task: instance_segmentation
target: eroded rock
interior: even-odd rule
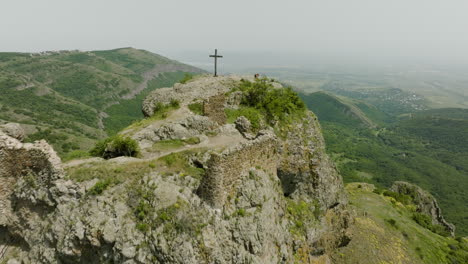
[[[23,141],[25,137],[25,132],[21,125],[17,123],[6,123],[8,124],[0,125],[0,131],[1,131],[7,135],[16,139],[20,141]]]
[[[444,218],[441,210],[435,198],[429,193],[418,186],[407,182],[397,181],[393,183],[391,189],[392,191],[412,197],[413,201],[417,207],[417,211],[430,216],[433,224],[437,224],[443,226],[453,237],[455,234],[455,226],[447,222]]]

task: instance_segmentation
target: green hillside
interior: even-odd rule
[[[346,186],[352,208],[357,212],[354,224],[349,231],[352,238],[348,245],[337,250],[332,256],[333,263],[365,264],[384,263],[405,263],[412,264],[423,263],[432,264],[436,263],[441,264],[447,263],[452,264],[468,263],[468,239],[459,237],[455,239],[438,235],[423,227],[413,220],[414,209],[413,205],[405,205],[392,198],[377,194],[373,192],[373,186],[363,183],[353,183]]]
[[[465,110],[436,110],[424,111],[402,117],[397,121],[384,123],[380,126],[375,128],[363,126],[361,122],[347,119],[342,110],[349,107],[344,103],[329,104],[326,99],[334,96],[324,97],[322,93],[319,100],[311,100],[305,99],[307,106],[316,113],[321,123],[328,151],[336,162],[339,170],[346,182],[362,181],[388,187],[396,180],[402,180],[412,182],[430,191],[438,200],[448,221],[453,222],[457,227],[457,234],[462,235],[468,234],[468,211],[466,207],[468,203],[468,130],[468,120],[447,118],[455,116],[462,117]],[[354,106],[359,108],[360,104],[354,101]],[[312,93],[308,98],[316,96]],[[396,115],[392,120],[397,120]]]
[[[44,52],[40,53],[0,53],[0,122],[18,122],[24,126],[28,135],[28,141],[46,138],[62,156],[74,150],[87,149],[97,140],[126,126],[135,120],[142,117],[140,104],[144,95],[158,87],[169,86],[182,78],[185,72],[201,72],[198,69],[143,50],[124,48],[115,50],[86,52],[76,51]]]
[[[324,92],[316,92],[309,94],[301,94],[301,97],[307,105],[314,106],[313,110],[323,121],[336,122],[343,124],[349,125],[369,127],[373,127],[379,124],[390,121],[391,117],[387,114],[381,111],[374,106],[363,102],[344,97],[340,98],[331,94]]]

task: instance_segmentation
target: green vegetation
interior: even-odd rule
[[[168,167],[164,173],[179,173],[183,175],[189,175],[196,179],[201,179],[205,172],[204,168],[198,168],[193,166],[189,163],[188,156],[197,150],[187,150],[189,151],[178,152],[174,152],[165,156],[159,158],[158,161],[161,162]]]
[[[196,102],[198,103],[193,103],[188,105],[188,108],[194,113],[198,115],[202,115],[204,114],[203,111],[203,105],[204,104]]]
[[[243,108],[235,109],[225,109],[225,111],[227,118],[227,122],[230,123],[234,123],[238,117],[243,116],[247,118],[250,122],[252,126],[252,128],[255,132],[261,128],[262,120],[264,120],[264,117],[260,110],[257,109],[252,107],[241,107]]]
[[[184,84],[191,80],[194,77],[193,74],[186,73],[183,78],[179,81],[179,83]]]
[[[332,256],[332,263],[361,263],[365,264],[398,262],[405,263],[425,263],[429,264],[436,263],[444,264],[461,263],[468,263],[468,240],[464,238],[454,238],[441,236],[423,227],[413,220],[414,208],[400,203],[391,203],[394,198],[375,194],[365,183],[352,183],[346,186],[351,205],[357,212],[355,223],[349,230],[352,234],[353,238],[347,246],[338,249]],[[361,184],[362,188],[357,187]]]
[[[159,88],[172,86],[185,73],[181,72],[169,72],[160,74],[154,79],[148,82],[147,88],[133,98],[128,100],[120,100],[118,104],[113,105],[106,109],[106,113],[108,113],[109,117],[104,119],[105,130],[109,135],[113,135],[120,131],[131,124],[140,120],[144,117],[141,110],[141,104],[145,97],[152,91]]]
[[[291,116],[304,112],[305,106],[303,102],[295,92],[290,87],[284,88],[274,88],[272,84],[265,79],[261,79],[254,82],[243,80],[237,89],[243,92],[244,95],[241,104],[245,106],[255,108],[264,114],[268,123],[273,125],[277,122],[282,122],[286,123],[290,120]]]
[[[112,182],[111,179],[106,179],[102,181],[98,181],[92,188],[88,190],[87,194],[92,195],[97,195],[102,194],[102,192],[110,186]]]
[[[105,51],[87,52],[71,51],[51,52],[44,55],[24,53],[0,53],[0,103],[0,122],[18,122],[31,128],[27,140],[32,141],[40,139],[44,139],[52,143],[54,148],[63,159],[71,151],[88,149],[99,139],[106,138],[106,133],[113,135],[123,128],[142,117],[141,108],[141,102],[148,93],[158,88],[171,86],[184,76],[185,72],[160,73],[155,79],[148,82],[148,87],[134,98],[128,100],[122,99],[144,81],[142,74],[153,69],[156,65],[171,64],[177,68],[181,64],[149,52],[128,48]],[[109,117],[103,118],[99,117],[101,111],[107,113]],[[105,124],[105,132],[100,125],[101,121]]]
[[[88,151],[76,150],[69,153],[63,157],[62,161],[67,161],[75,159],[86,158],[91,156],[89,152]]]
[[[184,139],[163,140],[161,141],[155,142],[152,147],[152,150],[159,151],[164,151],[172,149],[174,149],[182,147],[187,144],[191,145],[195,145],[200,143],[200,139],[197,137],[190,137],[192,138]]]
[[[314,221],[316,221],[322,213],[319,206],[318,202],[314,200],[314,203],[310,203],[303,201],[299,201],[297,202],[291,199],[287,198],[287,209],[288,215],[294,224],[290,228],[290,232],[295,235],[299,237],[305,237],[308,228],[312,228]]]
[[[457,234],[464,235],[468,233],[468,212],[465,207],[468,202],[468,182],[467,178],[468,170],[468,123],[465,110],[445,109],[422,111],[409,115],[387,119],[371,120],[386,127],[373,128],[361,125],[363,122],[345,120],[347,116],[343,110],[350,109],[338,100],[333,100],[336,104],[328,103],[329,99],[321,93],[320,100],[312,100],[304,99],[308,107],[317,114],[322,127],[327,149],[334,160],[345,182],[363,181],[376,184],[380,187],[390,187],[394,181],[401,180],[414,183],[429,191],[438,201],[447,220],[457,225]],[[354,107],[362,107],[359,102],[353,101]],[[397,200],[403,199],[407,198],[393,197]],[[390,192],[385,193],[392,196]]]
[[[94,148],[89,151],[92,156],[101,157],[107,159],[116,157],[123,156],[135,157],[139,155],[140,150],[137,142],[129,137],[123,137],[119,135],[115,135],[117,136],[110,137],[102,141],[97,142]]]
[[[432,220],[431,217],[425,214],[414,212],[412,218],[414,221],[423,227],[433,232],[442,236],[450,236],[450,234],[444,227],[440,225],[436,225],[432,224]]]
[[[277,128],[286,127],[292,122],[295,121],[305,113],[305,105],[296,93],[290,87],[284,88],[275,88],[266,78],[253,82],[242,80],[239,86],[233,89],[234,92],[238,90],[243,92],[243,98],[239,109],[225,109],[228,122],[232,123],[240,116],[244,116],[251,122],[253,130],[260,130],[263,124],[271,125]]]

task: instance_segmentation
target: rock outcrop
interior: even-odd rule
[[[21,141],[25,138],[25,132],[23,128],[17,123],[6,123],[8,124],[0,125],[0,131],[1,131],[7,135]]]
[[[156,103],[168,104],[174,99],[180,101],[180,108],[168,114],[167,119],[150,121],[123,132],[137,140],[143,151],[143,159],[95,159],[69,166],[67,174],[62,171],[59,159],[46,143],[23,144],[10,136],[0,133],[0,177],[1,197],[0,246],[9,245],[7,256],[11,261],[17,260],[27,263],[291,263],[299,261],[306,263],[329,262],[328,253],[348,242],[347,228],[352,221],[346,207],[347,201],[341,179],[325,152],[324,142],[317,119],[312,113],[306,111],[301,119],[295,120],[286,127],[264,127],[257,133],[245,117],[239,117],[235,124],[225,124],[217,112],[224,111],[224,107],[235,109],[241,107],[242,92],[232,91],[242,77],[200,77],[175,87],[158,89],[147,97],[143,105],[143,112],[150,117]],[[200,116],[188,110],[187,106],[194,102],[208,102],[212,116]],[[172,144],[162,152],[150,152],[160,141]],[[202,138],[201,142],[196,141],[184,146],[191,137]],[[275,89],[282,88],[278,83]]]
[[[425,214],[430,216],[433,224],[442,225],[453,237],[455,234],[455,226],[447,222],[444,218],[441,210],[435,198],[429,193],[418,186],[407,182],[397,181],[392,184],[391,190],[398,193],[410,196],[417,207],[417,212]]]

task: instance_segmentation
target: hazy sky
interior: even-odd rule
[[[228,52],[290,52],[336,56],[407,57],[468,61],[468,0],[462,0],[272,0],[133,0],[0,0],[0,51],[34,51],[68,49],[93,50],[131,46],[148,50],[165,55],[177,54],[186,51],[210,51],[215,48]]]

